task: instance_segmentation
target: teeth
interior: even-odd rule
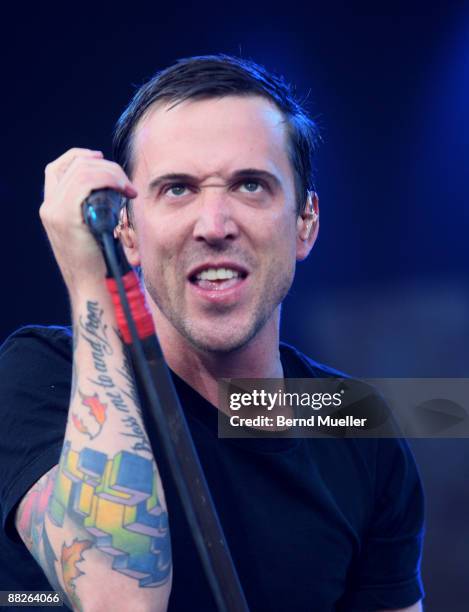
[[[235,270],[223,268],[211,268],[201,272],[196,276],[197,280],[207,280],[211,281],[218,280],[225,280],[238,277],[239,273]]]

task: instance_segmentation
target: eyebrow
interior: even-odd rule
[[[260,178],[273,183],[274,187],[278,187],[281,185],[281,181],[277,176],[270,172],[265,170],[253,168],[239,169],[230,175],[228,181],[231,182],[251,178]],[[148,192],[150,193],[157,189],[162,183],[169,181],[187,183],[197,184],[201,181],[196,176],[185,173],[168,173],[156,177],[151,180],[148,186]]]

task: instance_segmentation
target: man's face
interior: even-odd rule
[[[206,351],[229,352],[246,345],[266,324],[274,325],[279,306],[293,282],[297,248],[297,220],[293,172],[287,154],[287,134],[281,113],[271,102],[259,96],[229,97],[183,102],[169,110],[170,105],[158,105],[141,121],[134,136],[134,182],[139,194],[134,203],[134,222],[137,246],[131,263],[142,267],[146,289],[158,315],[163,315],[182,336],[197,348]]]

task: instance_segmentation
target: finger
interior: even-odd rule
[[[128,197],[133,198],[137,196],[137,190],[125,173],[121,166],[114,162],[109,160],[99,159],[85,159],[81,158],[76,160],[72,163],[64,176],[63,180],[68,182],[75,180],[88,183],[94,183],[94,179],[97,178],[104,172],[116,179],[119,186],[119,190]],[[114,187],[114,183],[108,187]]]
[[[126,197],[135,197],[135,190],[127,182],[123,184],[122,177],[116,175],[106,169],[102,169],[98,175],[95,171],[91,172],[87,169],[81,169],[80,173],[74,176],[68,176],[59,184],[54,201],[49,206],[51,210],[55,210],[55,214],[61,217],[68,218],[70,214],[76,219],[76,214],[79,214],[78,208],[89,195],[92,191],[107,188],[113,189],[121,193]],[[73,208],[76,206],[75,212],[71,212],[69,207]]]
[[[46,167],[46,172],[51,173],[56,172],[58,168],[67,167],[72,161],[78,157],[103,157],[102,151],[95,150],[75,147],[70,149],[56,159],[49,163]]]
[[[46,165],[45,174],[44,196],[45,200],[49,196],[52,189],[56,186],[75,159],[82,158],[96,159],[103,158],[103,153],[100,151],[75,147],[70,149],[58,158]]]

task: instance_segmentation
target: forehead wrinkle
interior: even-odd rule
[[[141,168],[146,176],[150,175],[151,158],[151,149],[147,150],[147,145],[155,138],[154,127],[151,122],[155,114],[159,111],[166,115],[176,111],[182,106],[189,106],[202,104],[206,101],[190,100],[184,104],[173,106],[163,103],[152,105],[136,125],[132,141],[133,170]],[[269,169],[274,175],[279,176],[281,183],[284,183],[284,173],[283,162],[279,166],[275,154],[272,158],[272,153],[278,154],[279,145],[281,144],[288,164],[288,171],[292,171],[290,160],[288,125],[287,117],[273,104],[267,100],[262,100],[269,103],[259,111],[274,131],[281,130],[281,140],[276,142],[276,138],[264,143],[261,150],[256,151],[263,156],[262,167],[268,162]],[[182,161],[185,167],[187,161],[189,172],[184,167],[184,172],[176,172],[183,174],[190,174],[197,177],[199,169],[203,173],[196,180],[200,183],[211,177],[223,179],[224,172],[220,170],[214,170],[210,172],[203,172],[203,168],[196,169],[192,165],[195,161],[189,158],[185,160],[179,159],[178,166]],[[224,164],[231,164],[235,160],[218,160]],[[248,164],[255,167],[260,165],[253,160]],[[167,167],[169,172],[173,173],[173,168]],[[222,104],[223,98],[216,101]],[[148,156],[142,155],[145,150]],[[248,165],[243,160],[243,166]],[[158,171],[155,167],[152,173]],[[163,174],[163,170],[158,174]]]

